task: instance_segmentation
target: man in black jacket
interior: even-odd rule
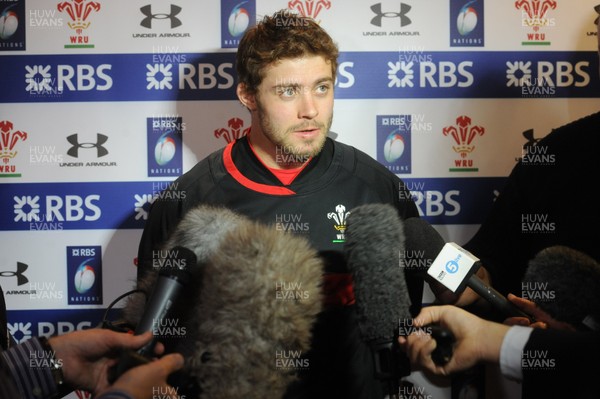
[[[324,286],[327,307],[317,320],[308,370],[302,370],[302,380],[289,393],[291,397],[323,398],[380,398],[384,396],[381,385],[375,378],[370,349],[361,339],[357,325],[352,282],[344,261],[343,250],[346,218],[351,209],[367,203],[386,203],[394,205],[401,219],[418,216],[418,211],[408,190],[399,178],[363,152],[328,138],[333,115],[333,94],[336,75],[338,50],[331,38],[315,21],[284,10],[268,17],[246,32],[239,45],[237,56],[238,98],[251,114],[250,133],[204,159],[172,184],[178,193],[160,195],[153,204],[141,239],[138,256],[138,280],[151,270],[153,258],[187,211],[201,204],[222,206],[283,231],[291,231],[304,236],[322,253],[326,263]],[[416,311],[421,303],[422,279],[410,274],[407,278],[412,302]],[[399,259],[389,261],[398,266]]]
[[[483,272],[496,290],[505,295],[509,293],[522,296],[521,282],[531,259],[543,249],[558,245],[562,245],[581,252],[600,262],[600,236],[588,232],[600,223],[600,213],[597,208],[595,196],[591,194],[600,170],[600,158],[594,153],[600,145],[600,111],[553,130],[541,140],[527,143],[524,147],[524,154],[513,169],[486,219],[472,239],[464,247],[480,258],[485,269]],[[600,18],[596,18],[597,28],[600,32]],[[598,46],[600,50],[600,34]]]
[[[464,247],[480,258],[490,277],[493,287],[506,296],[509,292],[521,297],[521,282],[529,262],[542,249],[557,245],[563,245],[584,253],[600,262],[600,241],[598,234],[590,234],[589,229],[600,224],[600,213],[597,209],[595,196],[590,192],[600,169],[600,158],[592,153],[600,144],[600,113],[595,113],[556,129],[537,142],[512,170],[490,213],[476,234]]]

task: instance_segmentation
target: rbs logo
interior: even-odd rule
[[[43,89],[47,91],[54,90],[61,93],[65,90],[74,91],[92,91],[90,90],[105,91],[111,89],[113,85],[113,80],[109,73],[112,68],[111,64],[101,64],[97,66],[83,64],[78,65],[56,65],[56,70],[50,65],[45,65],[26,66],[25,81],[28,85],[26,90],[41,91]]]
[[[473,62],[469,61],[463,61],[459,63],[455,63],[451,61],[443,61],[435,62],[431,60],[429,56],[424,55],[422,60],[416,56],[401,56],[402,61],[388,62],[388,87],[416,87],[424,88],[428,87],[437,88],[437,87],[448,88],[456,87],[463,88],[472,86],[475,77],[471,71],[473,67]]]
[[[113,82],[112,77],[106,73],[113,67],[109,64],[102,64],[94,68],[92,65],[77,65],[75,68],[70,65],[57,65],[57,82],[59,88],[66,89],[73,91],[87,91],[92,90],[105,91],[112,88]]]
[[[426,216],[430,217],[435,216],[455,216],[459,214],[461,209],[460,204],[457,199],[461,193],[457,190],[450,190],[445,193],[435,190],[430,190],[426,191],[410,191],[421,216]]]
[[[89,221],[95,221],[99,219],[101,215],[101,210],[94,202],[99,201],[100,197],[99,195],[90,195],[83,198],[76,195],[67,195],[63,198],[59,196],[46,196],[46,215],[50,218],[55,218],[60,221],[78,221],[82,220]]]
[[[89,222],[98,220],[102,214],[100,207],[96,204],[101,200],[99,195],[92,194],[84,197],[76,195],[67,195],[63,196],[53,195],[49,195],[45,197],[45,208],[41,209],[40,196],[14,196],[14,210],[15,216],[14,221],[30,222],[44,220],[51,220],[61,222],[65,221],[70,222],[84,221]]]
[[[555,85],[558,87],[569,87],[567,86],[583,87],[588,85],[590,81],[590,76],[585,69],[590,66],[588,62],[579,62],[573,65],[572,63],[564,61],[560,61],[553,64],[550,62],[538,62],[538,80],[541,79],[545,80],[550,85]]]
[[[231,71],[233,71],[233,63],[223,63],[218,65],[214,65],[210,63],[200,63],[196,65],[186,63],[179,65],[179,89],[181,90],[187,87],[191,89],[227,89],[233,87],[234,83],[234,78]]]
[[[469,69],[473,67],[473,63],[469,61],[464,61],[457,64],[448,61],[444,61],[437,63],[425,61],[419,64],[420,66],[420,78],[419,87],[469,87],[473,84],[474,78]]]
[[[91,257],[96,256],[96,248],[94,247],[72,247],[71,250],[71,255],[74,256],[78,256]]]

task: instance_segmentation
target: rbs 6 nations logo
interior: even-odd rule
[[[67,250],[68,288],[68,304],[102,304],[102,269],[101,246],[83,246],[79,247],[69,246]]]

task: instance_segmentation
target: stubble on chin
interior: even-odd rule
[[[290,141],[289,151],[298,156],[305,156],[309,158],[316,156],[322,151],[332,122],[332,117],[325,123],[315,122],[308,122],[291,128],[286,131],[282,138],[282,141]],[[300,138],[300,144],[295,145],[290,142],[294,141],[290,139],[296,130],[297,131],[305,129],[315,127],[320,130],[319,134],[313,138],[304,140]]]
[[[263,136],[272,144],[275,150],[276,162],[282,164],[276,160],[286,159],[295,164],[307,162],[310,158],[318,155],[323,149],[332,121],[333,116],[326,122],[310,121],[306,121],[284,129],[279,126],[273,124],[271,120],[260,106],[258,108],[258,115]],[[308,139],[296,139],[292,136],[297,131],[311,128],[318,128],[320,131],[316,137]],[[278,153],[281,156],[277,157]]]
[[[326,132],[320,135],[314,139],[312,141],[302,155],[304,155],[308,157],[312,157],[316,156],[322,151],[326,138]]]

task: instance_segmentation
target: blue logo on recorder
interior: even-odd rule
[[[459,268],[459,263],[462,257],[460,253],[456,258],[447,262],[445,266],[446,271],[451,274],[458,272]]]
[[[101,246],[68,246],[67,249],[68,305],[85,304],[103,304],[102,279],[102,269]]]

